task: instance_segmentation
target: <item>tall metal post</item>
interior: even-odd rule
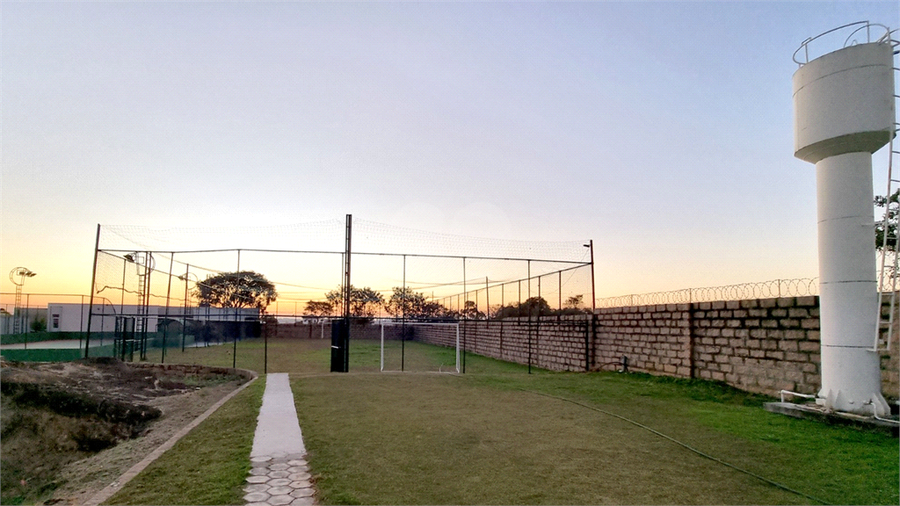
[[[164,320],[163,339],[161,357],[161,363],[165,363],[165,359],[169,326],[170,303],[171,295],[172,274],[174,263],[174,253],[170,253],[170,266],[168,274],[166,305],[164,316]]]
[[[593,337],[595,336],[596,314],[596,296],[594,255],[593,240],[589,240],[590,256],[591,282],[591,311],[589,333],[586,339],[585,366],[587,371],[590,371],[591,363],[591,352],[593,341]]]
[[[490,310],[489,287],[489,281],[488,276],[485,276],[486,301],[486,310],[485,312],[486,320],[490,320]]]
[[[88,316],[87,329],[85,337],[85,350],[84,354],[85,358],[89,358],[89,353],[91,329],[91,316],[93,312],[93,307],[96,279],[99,244],[101,227],[98,223],[96,233],[94,258],[90,294],[90,298]]]
[[[596,289],[595,284],[595,272],[594,255],[593,240],[589,240],[590,258],[591,280],[591,303],[592,315],[596,309],[596,298],[595,293]]]
[[[342,334],[343,348],[343,372],[349,372],[349,347],[351,316],[350,306],[351,302],[351,272],[352,228],[352,215],[348,214],[346,216],[345,247],[344,284],[344,326]]]
[[[466,310],[468,301],[466,271],[466,258],[463,256],[463,289],[463,307],[462,307],[464,318],[462,355],[462,372],[465,373],[466,363],[467,335],[467,329],[468,311]]]
[[[403,255],[403,295],[400,301],[402,309],[402,317],[400,325],[400,371],[406,371],[406,255]],[[384,347],[382,343],[382,348]]]
[[[233,368],[237,368],[236,367],[237,345],[238,335],[234,335],[233,338]],[[238,319],[238,314],[239,308],[235,307],[235,312],[236,332],[240,334],[241,325]],[[239,277],[240,269],[240,255],[241,251],[239,248],[237,251],[237,272]]]

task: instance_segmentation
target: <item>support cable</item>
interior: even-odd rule
[[[794,489],[748,470],[742,468],[706,453],[674,438],[638,422],[623,416],[571,399],[526,389],[518,389],[525,392],[550,398],[574,404],[618,419],[648,431],[660,437],[676,444],[698,455],[757,479],[773,486],[816,502],[825,505],[830,503],[816,497]]]

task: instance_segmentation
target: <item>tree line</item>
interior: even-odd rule
[[[415,291],[408,287],[393,287],[391,296],[387,298],[369,287],[359,288],[350,285],[349,314],[357,318],[373,318],[383,310],[389,315],[396,318],[425,319],[461,319],[480,320],[585,313],[583,295],[570,296],[561,309],[553,309],[543,297],[531,297],[522,302],[495,306],[486,313],[480,310],[475,301],[466,300],[459,309],[453,310],[438,302],[428,299],[423,293]],[[208,276],[205,280],[198,282],[193,294],[198,300],[201,307],[256,308],[263,312],[277,297],[276,287],[263,275],[253,271],[238,271]],[[344,314],[344,288],[340,286],[325,294],[325,301],[308,301],[305,308],[306,315],[317,317],[330,317]]]

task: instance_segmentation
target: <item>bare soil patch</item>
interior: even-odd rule
[[[3,471],[0,477],[3,504],[34,503],[57,504],[80,504],[107,485],[220,399],[249,379],[232,370],[194,366],[165,366],[123,363],[114,359],[102,358],[62,363],[0,363],[0,456]]]

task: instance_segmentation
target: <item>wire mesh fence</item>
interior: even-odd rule
[[[96,332],[103,328],[132,328],[133,338],[117,334],[121,342],[115,352],[129,359],[137,348],[141,360],[157,348],[163,361],[169,348],[205,347],[230,342],[237,353],[239,341],[264,337],[276,326],[306,324],[343,315],[345,300],[349,300],[349,314],[355,318],[440,321],[473,320],[529,315],[541,316],[590,311],[593,294],[591,248],[589,242],[546,242],[499,240],[430,233],[358,220],[353,225],[352,249],[345,248],[345,227],[337,221],[270,227],[196,229],[123,226],[99,226],[92,296],[104,302],[91,304],[89,332]],[[213,304],[203,294],[226,273],[259,273],[272,287],[272,301],[245,303]],[[352,265],[349,299],[342,297],[348,254]],[[230,331],[254,322],[256,330]]]

